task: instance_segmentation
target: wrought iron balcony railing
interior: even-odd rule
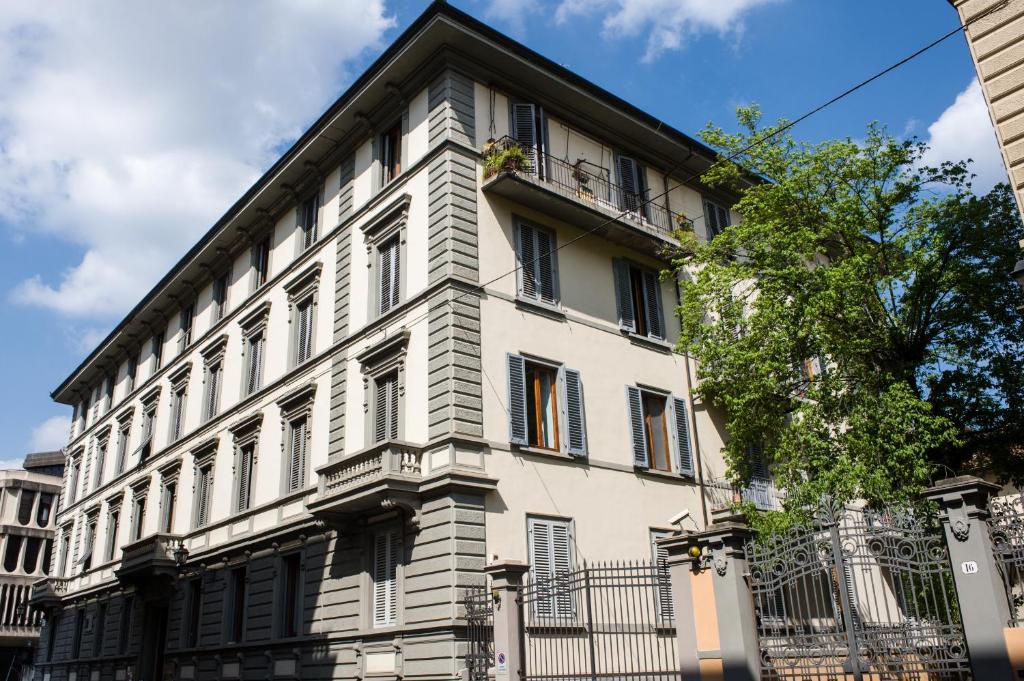
[[[615,217],[621,221],[668,238],[678,228],[681,217],[655,201],[649,201],[650,191],[632,191],[610,180],[610,171],[583,160],[572,163],[529,147],[506,135],[490,144],[484,149],[485,183],[490,179],[510,174],[543,187],[585,206]]]
[[[784,492],[777,488],[772,480],[754,479],[745,487],[737,487],[725,478],[718,478],[705,482],[705,493],[708,498],[709,505],[712,510],[725,509],[744,501],[753,503],[758,510],[770,511],[782,509],[782,502],[785,497]]]

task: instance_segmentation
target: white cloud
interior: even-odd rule
[[[743,33],[744,28],[743,17],[752,8],[779,0],[562,0],[555,13],[556,22],[563,23],[575,16],[596,13],[601,13],[605,38],[633,38],[646,36],[644,62],[650,62],[659,57],[664,51],[680,49],[687,38],[706,31],[713,31],[722,35]]]
[[[51,451],[60,449],[67,443],[71,420],[68,416],[59,415],[51,417],[34,427],[31,434],[30,447],[33,452],[44,451]],[[16,467],[20,467],[20,462]]]
[[[29,239],[40,234],[53,235],[82,247],[82,260],[62,273],[39,272],[11,291],[13,300],[77,317],[108,317],[125,312],[281,152],[343,89],[349,62],[377,44],[393,22],[381,0],[299,0],[289,3],[174,2],[113,4],[96,1],[65,0],[56,2],[0,3],[0,220],[12,225],[11,239]]]
[[[977,175],[972,185],[977,193],[986,193],[995,183],[1007,181],[1007,175],[980,85],[976,78],[928,128],[927,142],[930,148],[922,160],[923,165],[937,165],[944,161],[974,160],[969,169]]]

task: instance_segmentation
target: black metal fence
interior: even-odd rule
[[[519,592],[522,611],[526,681],[570,681],[586,679],[676,679],[680,676],[671,588],[668,571],[664,564],[645,562],[616,562],[590,565],[548,578],[529,577]]]
[[[494,640],[493,621],[494,613],[492,597],[486,585],[467,590],[464,600],[466,612],[468,648],[465,659],[470,681],[487,681],[489,669],[494,666]]]
[[[1000,571],[1008,601],[1010,614],[1009,627],[1024,627],[1024,499],[1018,494],[992,498],[989,503],[989,512],[988,527],[995,559]]]
[[[511,148],[521,148],[528,161],[527,166],[515,169],[519,173],[547,186],[561,194],[594,207],[617,213],[625,213],[624,219],[667,234],[678,228],[675,214],[662,205],[650,200],[650,190],[631,191],[612,181],[610,170],[582,160],[572,163],[524,145],[511,137],[505,136],[495,141],[486,153],[496,155]]]
[[[900,510],[876,512],[823,504],[813,524],[750,542],[746,548],[750,584],[755,606],[763,679],[925,679],[970,680],[970,665],[944,537],[936,518],[929,513]]]

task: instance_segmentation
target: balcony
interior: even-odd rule
[[[762,479],[752,479],[746,487],[737,487],[724,478],[719,478],[705,482],[705,493],[708,499],[709,507],[712,511],[718,511],[730,508],[742,502],[748,502],[753,503],[756,509],[762,511],[775,511],[782,510],[782,504],[785,494],[775,486],[773,481]]]
[[[114,573],[120,582],[140,584],[152,583],[161,579],[176,578],[178,573],[173,553],[181,538],[177,534],[158,533],[144,537],[122,548],[121,564]]]
[[[389,505],[388,499],[399,505],[411,505],[413,497],[418,496],[420,482],[422,478],[422,447],[399,441],[387,441],[350,456],[336,459],[317,469],[319,484],[316,500],[308,504],[309,510],[314,513],[330,516],[348,516]]]
[[[351,455],[334,459],[317,469],[319,483],[317,496],[306,504],[310,512],[327,520],[337,522],[383,510],[396,509],[402,510],[413,529],[418,529],[422,494],[428,492],[433,495],[455,490],[485,492],[496,489],[497,480],[487,476],[482,468],[481,443],[452,437],[444,441],[434,441],[429,451],[434,454],[434,469],[429,471],[427,450],[420,445],[396,440],[383,442]],[[480,463],[468,465],[459,461],[475,457]]]
[[[571,163],[548,154],[540,154],[509,137],[503,137],[485,149],[485,175],[482,187],[484,191],[501,196],[587,230],[595,229],[609,240],[643,250],[677,243],[673,233],[684,219],[660,203],[663,199],[648,201],[652,193],[657,194],[661,191],[635,192],[611,182],[608,170],[582,160]],[[521,149],[520,162],[513,160],[496,167],[487,168],[486,162],[507,151]]]
[[[59,605],[62,599],[67,593],[70,579],[50,576],[36,581],[32,584],[31,595],[28,602],[34,609],[41,611],[48,610]]]

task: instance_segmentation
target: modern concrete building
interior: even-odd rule
[[[31,663],[39,640],[41,615],[28,608],[31,584],[48,574],[51,560],[56,514],[64,462],[63,451],[34,453],[26,456],[23,470],[0,470],[0,678],[12,681],[31,678]]]
[[[965,35],[977,72],[1019,209],[1024,213],[1024,109],[1024,0],[948,0],[958,12],[961,22],[966,26]]]
[[[529,561],[541,574],[593,559],[650,557],[653,538],[670,529],[669,519],[686,508],[699,526],[705,521],[701,484],[723,475],[721,418],[691,397],[692,365],[672,348],[678,334],[676,282],[657,276],[674,228],[691,220],[702,239],[734,220],[730,198],[694,180],[715,156],[700,143],[444,3],[434,3],[213,227],[52,394],[75,409],[52,577],[38,583],[32,601],[47,613],[36,678],[48,680],[296,678],[459,679],[465,651],[462,589],[482,583],[482,568],[492,556]]]

